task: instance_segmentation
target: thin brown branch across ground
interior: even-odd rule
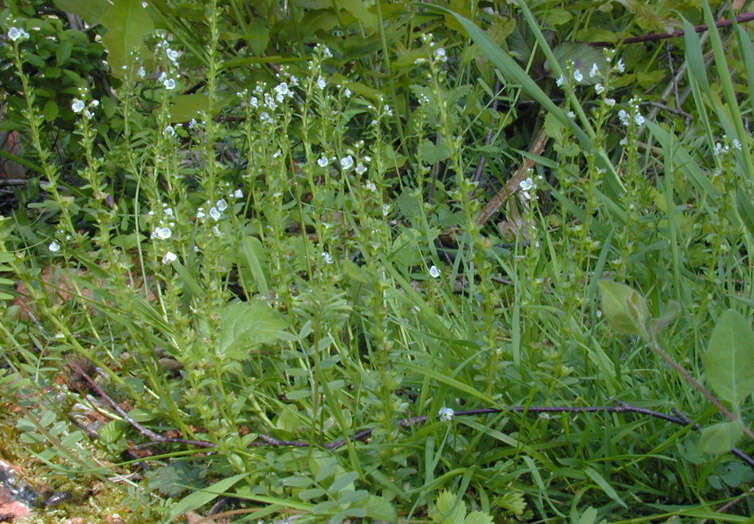
[[[483,225],[498,211],[511,195],[518,191],[520,184],[527,176],[534,163],[534,159],[530,157],[526,157],[514,174],[507,182],[505,186],[488,202],[477,218],[477,225]],[[542,127],[531,146],[529,152],[532,155],[540,155],[544,150],[549,138]]]
[[[618,42],[621,44],[629,44],[663,40],[683,36],[685,30],[677,30],[672,32],[658,33],[652,33],[624,39]],[[754,20],[754,13],[745,13],[736,17],[736,23],[744,23]],[[595,47],[615,47],[617,44],[613,42],[600,41],[598,42],[588,42],[588,45]],[[733,24],[733,20],[723,19],[714,24],[719,28],[727,27]],[[705,23],[694,27],[695,33],[700,33],[705,31],[709,28]]]

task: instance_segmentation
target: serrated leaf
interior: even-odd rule
[[[647,324],[649,313],[646,301],[637,291],[630,287],[613,281],[602,279],[599,283],[603,313],[605,314],[608,324],[619,333],[630,335],[639,335],[646,339],[648,337]]]
[[[703,361],[706,379],[710,386],[719,397],[735,406],[754,391],[754,332],[750,326],[748,320],[735,310],[727,310],[719,318],[711,336]]]
[[[700,451],[705,453],[717,455],[728,452],[733,448],[743,435],[743,429],[740,422],[723,422],[705,428],[701,431],[701,435],[698,446]]]
[[[435,523],[462,523],[466,515],[466,506],[463,500],[458,497],[448,490],[443,490],[438,496],[434,507],[430,511],[430,516]]]
[[[492,516],[487,513],[480,511],[474,511],[467,515],[466,519],[464,520],[463,524],[493,524],[494,522]]]
[[[367,516],[373,519],[390,522],[397,522],[397,514],[394,507],[392,505],[388,500],[381,496],[369,495],[365,501],[357,506],[364,508]]]
[[[108,61],[113,75],[120,78],[124,73],[124,66],[128,66],[131,61],[131,53],[143,46],[144,37],[154,29],[152,20],[140,0],[114,0],[112,7],[103,15],[100,21],[109,31],[101,38],[108,52]]]

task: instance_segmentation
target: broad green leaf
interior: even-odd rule
[[[100,19],[111,7],[110,3],[106,0],[55,0],[54,2],[57,7],[66,12],[80,16],[90,25],[94,25],[98,23]]]
[[[649,318],[649,313],[646,301],[637,291],[630,287],[613,281],[603,279],[599,281],[602,309],[610,326],[620,333],[630,335],[639,335],[646,339],[648,335],[647,330],[647,322]]]
[[[185,497],[173,505],[169,515],[163,522],[163,524],[168,524],[187,512],[198,508],[220,496],[224,495],[230,488],[240,480],[248,476],[250,473],[243,473],[222,480],[211,485],[206,488],[196,491]]]
[[[261,242],[258,238],[251,236],[247,236],[242,240],[240,249],[243,259],[251,273],[251,275],[255,282],[258,290],[265,297],[269,297],[269,288],[264,269],[266,265],[266,257],[264,248]]]
[[[700,451],[705,453],[718,455],[729,452],[733,448],[743,435],[743,429],[741,423],[730,421],[716,424],[703,429],[701,435],[698,446]]]
[[[422,161],[428,164],[434,164],[440,162],[449,158],[451,153],[450,149],[446,143],[442,143],[437,145],[425,139],[418,147],[418,153]]]
[[[154,29],[152,20],[140,0],[114,0],[112,7],[101,17],[101,22],[109,31],[101,38],[108,52],[108,60],[113,76],[120,76],[124,74],[124,66],[128,66],[131,62],[131,53],[143,46],[144,37]]]
[[[170,110],[170,120],[173,122],[184,122],[189,121],[193,118],[200,119],[202,111],[207,111],[209,107],[209,96],[200,94],[189,94],[187,95],[181,95],[177,96],[173,99],[173,103]]]
[[[358,20],[360,24],[373,31],[377,30],[378,22],[377,16],[369,11],[362,0],[340,0],[335,4],[346,10]]]
[[[754,333],[747,319],[734,310],[727,310],[719,318],[711,336],[703,361],[706,379],[710,386],[719,397],[735,406],[739,405],[746,397],[754,392]]]
[[[356,505],[365,510],[367,516],[373,519],[389,522],[397,522],[397,514],[395,509],[391,503],[385,498],[381,496],[369,495],[366,500]]]
[[[669,325],[677,318],[681,311],[681,305],[676,301],[670,301],[667,305],[665,310],[660,317],[651,320],[650,325],[650,330],[652,334],[656,335]]]
[[[282,340],[290,341],[295,338],[284,330],[288,325],[280,314],[262,302],[237,302],[226,306],[222,312],[222,318],[220,322],[220,333],[218,343],[217,354],[227,356],[233,359],[242,359],[248,356],[249,351],[261,344],[267,344]]]

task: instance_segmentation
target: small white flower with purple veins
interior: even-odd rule
[[[323,77],[319,76],[317,82],[317,86],[320,88],[318,89],[324,90],[326,86],[326,82]]]
[[[606,97],[605,102],[607,105],[607,106],[611,107],[615,106],[616,102],[614,98],[607,98]]]
[[[175,88],[176,84],[175,80],[171,78],[168,78],[164,80],[163,85],[167,90],[171,90]]]
[[[352,94],[351,90],[349,88],[345,88],[344,92],[344,96],[347,98],[350,98]]]
[[[153,232],[153,236],[161,240],[165,240],[171,237],[172,233],[169,227],[159,227]]]
[[[354,163],[353,159],[351,155],[347,155],[346,157],[340,159],[340,161],[341,169],[346,170],[351,168],[354,164]]]
[[[442,407],[438,412],[438,417],[440,421],[445,422],[450,422],[455,414],[453,409],[445,407]]]
[[[326,155],[323,154],[317,161],[317,163],[320,167],[324,168],[325,167],[329,164],[329,160]]]
[[[573,73],[573,77],[575,81],[580,83],[583,79],[583,75],[579,69],[575,69]]]
[[[391,206],[390,204],[383,204],[382,208],[382,212],[384,217],[387,217],[390,212]]]
[[[561,87],[564,82],[564,78],[561,74],[556,80],[556,85],[559,87]]]
[[[599,69],[596,63],[593,63],[592,67],[589,74],[590,78],[592,78],[596,77],[599,73]]]
[[[635,122],[637,126],[641,126],[644,124],[645,120],[645,119],[641,114],[637,112],[634,118]]]
[[[623,73],[625,70],[625,66],[622,57],[621,57],[616,64],[616,66],[615,67],[618,72]]]
[[[439,278],[441,274],[441,271],[434,265],[432,265],[429,270],[429,275],[433,278]]]
[[[164,130],[163,134],[166,136],[170,136],[172,137],[176,135],[176,133],[174,128],[172,125],[168,125]]]
[[[199,207],[197,211],[196,217],[197,219],[201,219],[205,217],[206,216],[203,210],[203,207]]]
[[[217,208],[213,206],[210,210],[209,213],[212,218],[216,221],[220,220],[221,214],[221,213]]]
[[[602,94],[605,90],[604,86],[601,83],[597,83],[595,86],[595,92],[598,94]]]
[[[168,58],[171,62],[176,63],[180,55],[178,51],[172,49],[168,49],[166,52]]]
[[[74,99],[72,103],[71,108],[74,113],[80,113],[85,107],[85,105],[83,101],[79,99]]]
[[[228,207],[227,202],[223,199],[221,199],[216,202],[216,208],[221,212],[225,211]]]
[[[56,241],[52,241],[49,245],[48,248],[52,253],[56,252],[60,250],[60,246]]]
[[[323,259],[327,265],[331,265],[334,261],[332,256],[327,252],[323,252],[322,255]]]
[[[233,194],[234,198],[239,199],[243,198],[243,193],[241,189],[236,189]]]
[[[623,109],[622,109],[618,112],[618,116],[623,125],[628,126],[630,122],[630,118],[627,112]]]
[[[367,181],[369,182],[366,182],[365,187],[368,191],[373,192],[373,193],[377,191],[376,185],[371,181]]]
[[[162,261],[163,265],[171,263],[177,260],[177,256],[174,252],[169,251],[163,256]]]
[[[355,170],[357,174],[361,175],[368,170],[367,169],[367,168],[363,163],[359,162]]]
[[[439,48],[434,51],[434,55],[435,59],[441,62],[445,62],[447,61],[447,57],[446,52],[444,48]]]
[[[530,191],[534,186],[533,178],[529,177],[521,181],[519,186],[522,191]]]
[[[22,41],[29,38],[29,35],[24,29],[15,27],[11,27],[8,31],[7,36],[10,40],[14,42],[18,41]]]

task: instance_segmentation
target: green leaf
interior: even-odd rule
[[[599,281],[599,286],[601,295],[602,309],[610,326],[620,333],[630,335],[638,335],[648,339],[647,324],[649,314],[646,301],[637,291],[630,287],[613,281],[603,279]]]
[[[485,512],[479,511],[474,511],[467,515],[464,524],[495,524],[492,516]]]
[[[346,10],[358,20],[360,24],[373,31],[377,30],[378,21],[377,17],[367,9],[362,0],[340,0],[335,4]]]
[[[233,359],[242,359],[247,357],[250,350],[261,344],[267,344],[282,340],[290,341],[296,338],[285,331],[287,324],[277,311],[260,302],[240,302],[230,304],[224,308],[220,325],[220,333],[217,350],[218,354],[225,355]]]
[[[573,69],[578,70],[582,73],[583,79],[577,84],[584,85],[593,85],[602,81],[601,75],[591,76],[590,73],[594,64],[603,74],[609,71],[610,67],[601,50],[584,43],[567,42],[560,45],[553,49],[553,53],[558,61],[560,66],[564,71],[569,69],[569,62],[573,64]],[[572,82],[576,83],[575,78]]]
[[[443,490],[438,496],[434,507],[430,510],[429,514],[433,522],[438,524],[443,523],[449,524],[454,523],[463,523],[466,515],[466,506],[463,500],[458,497],[448,490]]]
[[[269,297],[269,288],[263,267],[266,267],[266,258],[264,248],[257,237],[247,236],[242,240],[241,245],[240,252],[250,271],[259,292],[265,297]]]
[[[60,9],[66,12],[75,14],[82,17],[89,25],[96,25],[100,19],[110,8],[110,3],[106,0],[55,0],[54,3]]]
[[[187,512],[198,508],[220,496],[224,495],[230,488],[240,480],[248,476],[250,473],[244,473],[227,478],[215,483],[208,487],[194,492],[180,500],[172,507],[169,515],[163,522],[163,524],[168,524]]]
[[[739,313],[733,310],[727,310],[719,318],[711,336],[703,361],[706,380],[719,397],[729,402],[734,406],[738,406],[747,396],[754,392],[754,334],[748,320]]]
[[[53,100],[48,100],[45,104],[42,112],[44,118],[46,122],[50,122],[54,121],[57,117],[59,113],[59,109],[57,103]]]
[[[698,444],[699,450],[705,453],[718,455],[729,452],[733,448],[743,435],[742,423],[730,421],[716,424],[703,429],[701,432],[701,437]]]
[[[395,509],[387,499],[381,496],[369,495],[366,500],[359,504],[357,504],[357,507],[361,507],[366,511],[366,515],[372,519],[390,522],[397,522],[397,514]]]
[[[124,73],[123,66],[127,66],[132,62],[131,53],[143,46],[144,37],[154,29],[152,20],[140,0],[114,0],[113,5],[102,18],[101,22],[109,31],[101,38],[108,52],[108,61],[113,75],[120,78]]]
[[[451,152],[450,149],[446,143],[442,143],[437,145],[425,139],[418,147],[418,153],[422,161],[428,164],[435,164],[445,160],[450,157]]]
[[[584,471],[587,476],[593,481],[613,500],[625,508],[628,507],[615,490],[597,471],[590,467],[587,467]]]
[[[523,494],[518,492],[508,491],[496,501],[496,504],[505,509],[513,513],[517,516],[521,516],[525,510],[526,504]]]

